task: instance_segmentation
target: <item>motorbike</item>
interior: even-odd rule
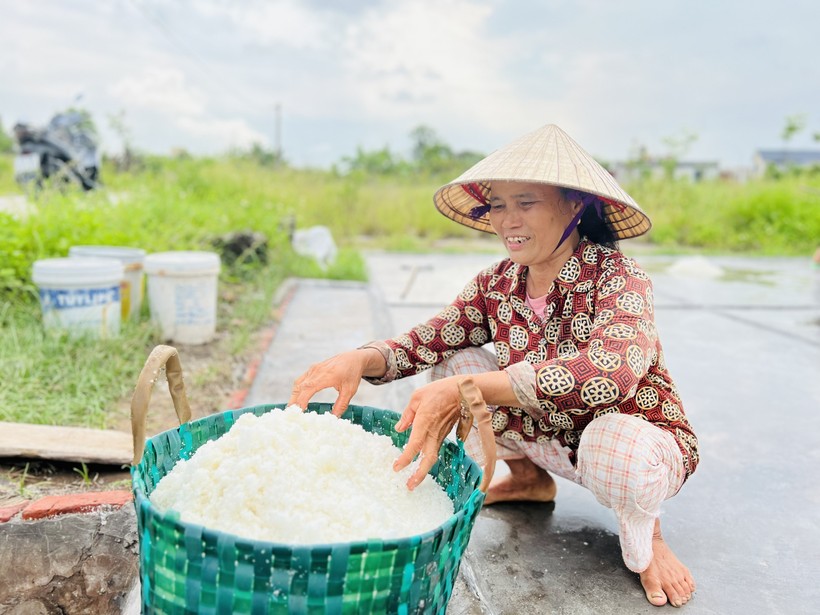
[[[40,190],[47,185],[54,185],[61,189],[72,185],[80,187],[84,190],[91,190],[99,186],[99,171],[100,163],[97,145],[93,135],[86,127],[85,117],[79,112],[57,113],[45,127],[35,127],[27,123],[18,123],[14,126],[13,131],[17,146],[17,154],[14,161],[15,180],[24,188],[33,187]]]

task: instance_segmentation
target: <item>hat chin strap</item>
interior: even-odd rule
[[[571,221],[564,231],[558,243],[553,251],[553,255],[578,226],[584,213],[591,203],[589,201],[585,201],[578,212]],[[594,202],[594,206],[597,214],[602,219],[602,208],[600,200],[596,199]]]

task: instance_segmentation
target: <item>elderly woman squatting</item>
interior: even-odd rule
[[[407,487],[419,485],[435,462],[442,439],[459,418],[459,380],[469,373],[492,410],[498,455],[511,471],[491,484],[484,503],[507,501],[551,501],[557,493],[553,473],[586,487],[618,517],[622,556],[628,568],[638,573],[650,603],[680,606],[690,600],[696,586],[688,569],[679,561],[661,535],[659,516],[661,502],[676,494],[698,465],[697,441],[665,363],[655,324],[652,285],[646,273],[616,249],[615,241],[644,233],[651,227],[647,216],[602,167],[556,126],[548,125],[495,152],[435,193],[436,208],[457,222],[499,235],[510,257],[478,274],[442,313],[396,338],[371,343],[313,366],[296,381],[290,401],[304,407],[317,391],[331,387],[340,392],[333,413],[343,413],[363,378],[379,384],[432,368],[431,383],[414,391],[396,429],[412,429],[409,441],[395,468],[402,469],[421,453],[421,462]],[[466,443],[469,453],[480,460],[482,452],[472,436]],[[492,340],[495,354],[481,347]]]

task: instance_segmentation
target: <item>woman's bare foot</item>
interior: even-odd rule
[[[640,573],[640,579],[650,603],[660,607],[668,602],[678,608],[690,600],[695,589],[695,583],[687,567],[682,564],[662,538],[659,520],[656,520],[653,538],[653,557],[648,568]]]
[[[517,501],[540,502],[549,502],[554,500],[557,489],[557,485],[549,473],[535,464],[527,458],[504,460],[511,472],[492,481],[485,497],[484,505],[489,505],[499,502]]]

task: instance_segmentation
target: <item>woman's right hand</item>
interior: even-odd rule
[[[371,348],[363,348],[341,353],[321,362],[310,366],[307,371],[295,380],[288,405],[296,404],[305,410],[310,400],[317,392],[329,388],[337,390],[338,396],[333,408],[333,415],[340,416],[346,411],[351,399],[357,391],[363,376],[379,372],[379,366],[384,365],[383,373],[386,369],[382,355],[378,350]]]

